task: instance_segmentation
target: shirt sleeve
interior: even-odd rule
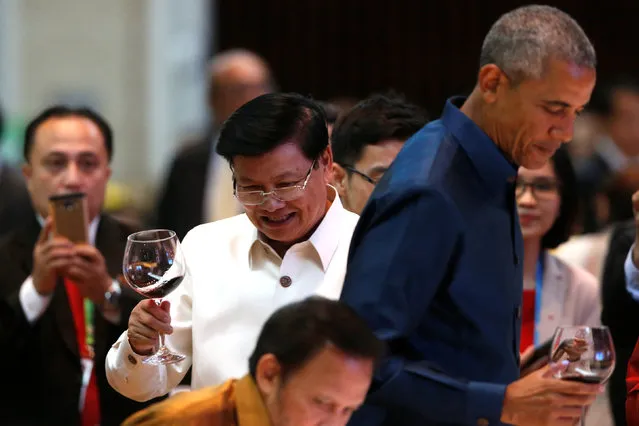
[[[639,270],[634,263],[632,259],[632,255],[635,245],[634,243],[630,249],[628,253],[624,264],[624,268],[626,281],[626,288],[628,292],[632,297],[635,301],[639,302]]]
[[[30,276],[25,279],[19,291],[19,298],[20,304],[29,323],[34,324],[42,315],[48,307],[51,301],[52,295],[43,296],[39,294],[35,288],[32,277]]]
[[[357,311],[387,345],[388,353],[375,374],[367,402],[390,408],[418,413],[432,424],[476,424],[479,419],[486,419],[491,424],[499,424],[506,386],[502,384],[470,381],[453,377],[437,369],[428,360],[416,360],[401,350],[402,344],[415,330],[441,284],[453,272],[455,260],[462,240],[462,219],[457,210],[445,196],[437,192],[429,191],[384,206],[381,198],[374,201],[379,204],[370,206],[360,220],[352,246],[342,299]]]
[[[173,352],[185,355],[185,359],[181,362],[167,365],[149,365],[142,362],[146,357],[135,353],[129,343],[126,330],[110,349],[106,358],[106,374],[109,384],[121,394],[136,401],[143,402],[167,394],[179,384],[186,374],[192,363],[192,281],[190,272],[187,265],[187,272],[181,285],[163,299],[170,302],[171,325],[174,333],[165,336],[165,345]],[[182,244],[184,255],[188,258],[189,239],[187,234]]]

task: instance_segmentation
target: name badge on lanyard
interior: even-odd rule
[[[536,270],[535,302],[534,333],[534,340],[533,342],[534,346],[538,346],[540,343],[539,341],[538,330],[541,314],[542,297],[542,293],[544,272],[544,253],[542,252],[538,260]]]

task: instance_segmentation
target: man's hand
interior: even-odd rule
[[[73,281],[78,287],[82,295],[92,300],[95,304],[100,306],[103,304],[105,292],[109,289],[112,284],[112,279],[109,275],[106,266],[105,260],[101,253],[93,246],[86,244],[79,244],[75,246],[75,254],[63,275]]]
[[[143,300],[133,309],[129,318],[128,330],[127,333],[130,345],[134,352],[140,355],[149,355],[157,351],[159,344],[159,333],[167,334],[171,334],[173,330],[171,326],[171,318],[169,313],[170,305],[168,301],[163,301],[159,306],[152,300]]]
[[[604,389],[604,385],[590,384],[585,384],[577,382],[560,380],[552,377],[553,371],[552,367],[547,366],[523,378],[510,384],[506,389],[501,421],[507,424],[527,426],[547,426],[574,425],[581,416],[583,407],[588,407]]]
[[[49,234],[52,228],[52,222],[51,218],[47,218],[43,227],[40,233],[33,252],[33,260],[34,264],[32,272],[33,283],[36,290],[42,296],[50,295],[54,291],[58,276],[63,275],[66,270],[71,264],[75,255],[75,247],[68,239],[59,236],[49,239]]]
[[[632,195],[632,201],[634,217],[636,231],[635,244],[633,249],[632,258],[634,265],[639,268],[639,190]]]

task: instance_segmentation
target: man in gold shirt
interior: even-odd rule
[[[224,426],[288,426],[345,425],[352,414],[363,402],[371,382],[374,367],[383,351],[381,343],[359,317],[349,308],[339,302],[317,297],[311,297],[302,301],[285,306],[274,313],[263,326],[254,351],[249,360],[249,374],[239,380],[233,379],[221,385],[181,394],[133,415],[122,426],[197,425]]]

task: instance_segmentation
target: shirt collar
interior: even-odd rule
[[[340,229],[343,215],[347,212],[343,206],[335,188],[328,184],[328,200],[332,203],[319,225],[307,241],[308,241],[315,250],[319,257],[324,271],[326,271],[333,257],[338,245],[340,235]],[[266,243],[260,240],[257,230],[255,228],[254,240],[249,249],[249,265],[252,269],[253,263],[252,258],[255,248],[263,245],[272,251]]]
[[[236,382],[235,386],[237,415],[238,417],[238,424],[242,426],[267,426],[272,424],[262,397],[251,375],[247,375]]]
[[[99,215],[89,224],[88,233],[88,237],[89,241],[88,241],[90,245],[95,245],[96,237],[100,221],[100,217]],[[37,220],[41,227],[45,226],[44,225],[45,219],[41,215],[37,214],[36,215]]]
[[[474,122],[458,108],[466,101],[466,97],[452,97],[446,103],[442,117],[443,124],[459,142],[482,177],[491,188],[500,188],[505,182],[513,181],[517,174],[518,166],[508,160],[492,139]]]

